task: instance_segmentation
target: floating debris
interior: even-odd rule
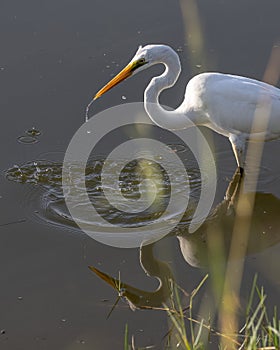
[[[32,129],[26,130],[26,131],[25,133],[29,136],[37,136],[41,135],[41,132],[34,127],[30,128]]]

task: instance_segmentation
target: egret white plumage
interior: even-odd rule
[[[183,102],[178,108],[172,111],[164,109],[159,103],[159,95],[163,90],[173,86],[176,82],[181,72],[181,66],[179,57],[173,49],[165,45],[147,45],[139,48],[134,57],[126,67],[101,89],[96,93],[94,100],[125,79],[155,64],[164,64],[166,69],[161,75],[152,78],[144,93],[144,104],[146,111],[153,122],[164,129],[175,130],[188,128],[194,125],[205,126],[229,138],[239,167],[243,170],[245,158],[245,150],[246,142],[250,137],[250,141],[266,141],[280,138],[280,89],[266,83],[246,77],[219,73],[202,73],[192,78],[187,85]],[[252,130],[253,123],[257,116],[258,121]]]

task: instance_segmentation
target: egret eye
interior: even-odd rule
[[[145,63],[145,59],[143,58],[142,58],[138,60],[139,65],[140,64],[144,64]]]

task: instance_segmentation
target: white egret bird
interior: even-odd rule
[[[135,55],[128,65],[96,94],[94,99],[98,98],[107,91],[123,80],[155,64],[164,64],[166,68],[162,75],[152,78],[144,93],[144,104],[146,111],[153,122],[159,126],[171,130],[185,129],[194,125],[205,126],[229,138],[240,170],[244,168],[246,142],[249,138],[253,141],[268,141],[280,137],[280,89],[263,82],[244,77],[219,73],[202,73],[192,78],[187,85],[183,102],[176,110],[168,111],[159,105],[159,95],[165,89],[173,86],[177,80],[181,71],[181,65],[177,53],[167,45],[147,45],[139,48]],[[253,120],[256,116],[260,119],[254,126],[252,131]]]

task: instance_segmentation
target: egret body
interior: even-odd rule
[[[159,126],[171,130],[177,130],[191,127],[195,125],[207,127],[229,138],[239,167],[243,170],[245,158],[245,148],[247,140],[256,141],[266,141],[280,138],[280,89],[260,81],[240,76],[218,73],[202,73],[192,78],[186,86],[185,97],[181,105],[176,109],[171,111],[163,108],[159,103],[159,95],[163,90],[173,86],[176,82],[181,72],[181,65],[177,53],[167,45],[147,45],[139,48],[132,60],[124,69],[100,90],[96,94],[94,99],[96,99],[121,81],[155,64],[165,64],[165,70],[161,75],[152,78],[144,93],[144,104],[146,111],[153,122]]]

